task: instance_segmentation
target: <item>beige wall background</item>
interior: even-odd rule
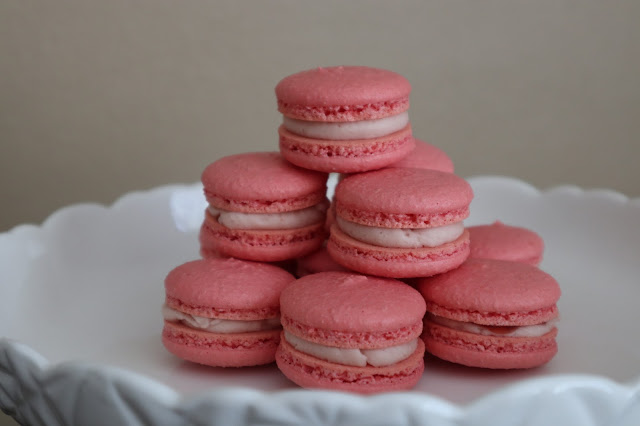
[[[197,181],[204,166],[222,156],[247,150],[276,150],[279,120],[273,88],[281,78],[296,71],[322,65],[361,64],[392,69],[406,76],[413,84],[411,115],[415,135],[443,148],[454,159],[459,175],[498,174],[515,176],[542,188],[563,184],[615,189],[631,196],[640,196],[640,24],[640,1],[493,0],[391,1],[296,1],[56,0],[5,0],[0,3],[0,231],[24,222],[40,222],[56,209],[75,202],[109,203],[125,192],[166,184]]]

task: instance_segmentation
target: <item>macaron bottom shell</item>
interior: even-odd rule
[[[557,332],[556,328],[540,337],[508,337],[480,335],[453,329],[437,324],[425,319],[423,338],[427,352],[446,361],[468,366],[492,369],[523,369],[537,367],[550,361],[558,351],[556,340]]]
[[[268,330],[255,332],[222,334],[198,330],[176,323],[165,321],[162,336],[162,342],[167,350],[181,359],[199,364],[217,367],[237,367],[254,366],[272,363],[275,359],[275,353],[280,340],[281,329]]]
[[[379,169],[394,163],[406,157],[415,147],[410,125],[403,129],[382,137],[371,139],[337,141],[329,140],[313,139],[291,133],[283,127],[279,128],[280,138],[279,146],[282,156],[290,162],[300,167],[313,170],[325,172],[353,173]]]
[[[344,365],[325,361],[297,350],[282,337],[276,353],[276,363],[283,374],[294,383],[305,388],[315,388],[354,392],[364,394],[391,391],[399,391],[412,389],[419,381],[424,371],[424,357],[425,347],[423,342],[419,339],[417,349],[410,357],[398,363],[383,367],[374,367],[370,366],[360,367]]]
[[[446,272],[459,266],[469,257],[469,233],[465,230],[462,235],[452,242],[437,247],[407,248],[390,248],[371,245],[354,239],[342,231],[336,224],[331,227],[331,235],[327,245],[328,252],[335,261],[345,267],[366,274],[394,278],[426,277]]]
[[[207,212],[201,228],[199,238],[202,252],[216,252],[220,255],[255,261],[272,262],[287,260],[306,255],[318,249],[322,246],[326,235],[323,222],[301,228],[282,230],[263,230],[229,229],[219,223],[216,218]]]

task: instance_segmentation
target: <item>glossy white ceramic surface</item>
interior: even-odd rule
[[[367,424],[412,424],[427,415],[432,425],[460,425],[514,424],[513,419],[523,419],[529,424],[640,424],[640,347],[637,330],[640,290],[640,202],[608,190],[587,191],[565,186],[542,192],[522,181],[501,177],[470,178],[475,194],[468,225],[500,221],[533,229],[543,237],[547,246],[541,268],[555,276],[562,289],[557,356],[545,367],[522,371],[488,371],[449,364],[427,356],[424,376],[413,392],[363,397],[338,393],[300,390],[280,374],[275,365],[241,369],[215,369],[182,362],[165,351],[160,341],[164,275],[177,264],[198,257],[197,233],[205,206],[200,185],[170,186],[125,195],[112,206],[74,205],[56,212],[42,226],[22,225],[0,236],[0,408],[24,422],[34,424],[84,424],[99,417],[112,424],[136,421],[168,425],[197,420],[207,424],[356,423],[366,420]]]

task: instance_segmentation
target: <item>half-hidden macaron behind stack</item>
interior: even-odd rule
[[[328,252],[335,261],[349,269],[367,274],[396,278],[423,277],[445,272],[458,267],[469,255],[469,236],[462,221],[469,216],[469,205],[473,197],[472,189],[465,180],[453,174],[433,170],[409,168],[389,168],[376,171],[352,175],[342,180],[336,188],[335,202],[336,216],[327,246]]]
[[[326,186],[327,174],[300,168],[289,163],[277,152],[260,152],[233,155],[219,159],[207,167],[202,174],[205,196],[209,204],[200,233],[201,253],[204,257],[213,253],[250,260],[270,262],[292,259],[309,253],[321,247],[326,236],[324,227],[328,202],[326,198]]]
[[[454,172],[454,166],[450,157],[442,150],[435,146],[414,138],[415,144],[415,148],[411,153],[400,160],[389,165],[385,168],[410,168],[429,169],[452,173]],[[333,202],[327,212],[327,229],[329,229],[335,220],[335,205]],[[349,176],[349,174],[340,174],[338,180],[340,181]]]
[[[382,168],[399,160],[411,152],[414,146],[408,112],[409,104],[410,84],[404,77],[394,72],[375,68],[359,66],[341,66],[307,70],[286,77],[278,83],[275,89],[279,110],[283,115],[283,123],[279,129],[280,152],[288,161],[305,168],[327,172],[352,173]]]
[[[326,249],[326,247],[321,247],[320,249],[312,253],[297,259],[296,262],[297,263],[296,270],[296,276],[300,277],[321,272],[340,271],[349,271],[348,269],[337,263],[331,258]]]
[[[555,325],[558,315],[557,302],[560,296],[560,288],[553,277],[534,266],[523,263],[488,259],[469,259],[457,269],[437,276],[417,280],[417,288],[425,299],[427,307],[423,337],[427,351],[439,358],[452,362],[469,366],[496,369],[530,368],[544,364],[552,359],[557,352],[557,329]]]
[[[437,147],[414,137],[415,145],[414,150],[409,154],[399,161],[389,165],[386,167],[401,168],[416,168],[438,170],[443,172],[454,173],[454,167],[453,162],[451,159],[444,151]]]
[[[281,334],[279,300],[282,289],[296,279],[291,274],[275,266],[230,258],[192,260],[172,270],[165,279],[166,300],[162,309],[164,320],[162,341],[168,351],[185,360],[210,366],[229,367],[252,366],[273,362]]]
[[[425,309],[424,300],[416,290],[405,284],[395,280],[342,272],[326,272],[304,276],[284,289],[281,296],[281,318],[284,331],[276,356],[278,368],[291,380],[302,387],[329,389],[368,393],[411,389],[418,382],[424,370],[424,345],[420,337]]]
[[[470,234],[470,258],[482,258],[514,261],[526,263],[538,266],[542,260],[544,248],[544,241],[538,234],[531,230],[521,227],[512,226],[504,224],[497,220],[494,224],[472,226],[467,228]]]

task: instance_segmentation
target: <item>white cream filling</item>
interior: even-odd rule
[[[407,110],[405,112],[392,116],[379,119],[348,122],[319,122],[298,120],[287,117],[283,117],[283,124],[286,129],[293,133],[310,138],[316,139],[335,140],[345,140],[368,139],[384,136],[400,130],[407,126],[409,122],[409,115]]]
[[[446,327],[475,334],[491,336],[506,337],[539,337],[544,335],[551,331],[556,326],[557,320],[556,318],[545,323],[525,326],[511,326],[499,327],[488,326],[467,322],[463,322],[450,319],[430,314],[428,318],[433,322]]]
[[[339,227],[343,232],[357,240],[370,244],[378,246],[394,248],[406,248],[435,247],[450,242],[455,241],[464,231],[464,225],[462,221],[438,227],[417,229],[404,229],[384,228],[368,226],[348,221],[338,217],[336,219]]]
[[[329,202],[325,201],[316,205],[307,208],[294,211],[278,213],[249,213],[226,211],[209,206],[208,211],[215,217],[217,217],[218,222],[229,229],[242,229],[265,230],[302,228],[320,222],[324,222],[327,208]]]
[[[345,365],[358,366],[363,367],[369,365],[376,367],[391,365],[399,362],[407,358],[416,351],[418,339],[399,345],[378,349],[349,349],[326,346],[308,341],[300,338],[284,330],[284,337],[293,347],[299,351],[327,361]]]
[[[216,333],[238,333],[258,331],[275,329],[280,327],[280,317],[258,320],[236,320],[209,318],[202,317],[189,314],[178,311],[169,307],[166,304],[162,306],[162,314],[165,320],[172,322],[180,322],[190,327]]]

